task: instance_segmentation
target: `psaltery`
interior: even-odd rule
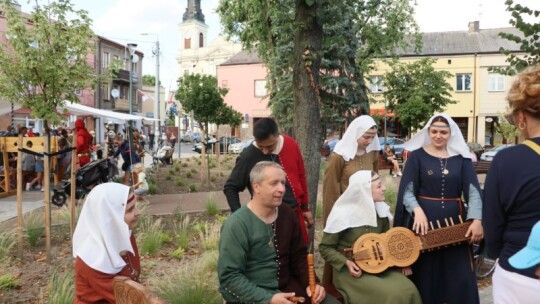
[[[380,273],[390,267],[406,267],[412,265],[418,258],[421,252],[435,250],[439,248],[450,246],[469,241],[471,237],[464,237],[472,222],[467,222],[463,223],[461,217],[459,217],[460,223],[455,225],[452,218],[445,220],[446,227],[442,227],[437,219],[437,229],[433,229],[433,224],[429,223],[431,228],[425,235],[417,235],[409,229],[402,227],[397,227],[389,229],[386,233],[367,233],[358,238],[353,245],[351,259],[364,271],[370,273]]]

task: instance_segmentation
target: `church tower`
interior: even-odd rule
[[[182,50],[195,49],[205,47],[207,43],[207,39],[208,25],[205,24],[205,18],[201,8],[201,0],[187,0],[187,7],[182,19],[182,21],[179,26],[180,32],[180,49]]]

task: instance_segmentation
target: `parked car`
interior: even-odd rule
[[[478,160],[481,156],[484,152],[484,148],[478,143],[475,143],[476,142],[472,143],[467,143],[467,145],[471,151],[473,151],[476,155]]]
[[[403,157],[404,147],[405,140],[399,138],[393,137],[386,137],[386,139],[383,137],[379,137],[379,141],[381,148],[381,153],[383,153],[384,149],[385,146],[388,145],[393,149],[397,158],[399,158]]]
[[[185,134],[180,137],[180,142],[192,142],[192,135],[188,134]]]
[[[228,150],[229,148],[229,153],[239,154],[240,153],[253,142],[253,139],[248,139],[250,140],[243,141],[236,143],[230,144]]]
[[[200,143],[201,142],[202,134],[198,132],[192,134],[192,142],[196,143]]]
[[[504,145],[500,145],[487,152],[485,152],[480,156],[480,160],[487,161],[492,161],[496,154],[500,151],[512,146],[515,146],[512,144],[502,144]]]
[[[220,153],[229,153],[228,149],[229,145],[240,142],[242,141],[238,138],[232,137],[221,137],[219,141],[220,149]],[[217,149],[216,147],[217,141],[213,143],[209,139],[206,144],[206,152],[209,153],[215,153]],[[198,153],[202,153],[202,143],[197,143],[193,146],[192,150]]]

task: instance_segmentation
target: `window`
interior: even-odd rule
[[[107,68],[109,66],[110,62],[110,54],[107,52],[103,52],[102,61],[102,66],[103,68]]]
[[[385,90],[384,86],[383,77],[381,76],[370,76],[370,89],[371,93],[377,93],[384,92]]]
[[[82,90],[81,89],[77,89],[73,91],[75,92],[74,93],[78,96],[82,96]]]
[[[472,74],[456,74],[456,91],[471,91],[471,86]]]
[[[490,73],[488,76],[488,91],[494,91],[496,92],[505,91],[505,76],[500,74],[494,73]]]
[[[265,80],[255,80],[255,97],[265,97],[267,94],[266,89],[266,85],[267,81]]]

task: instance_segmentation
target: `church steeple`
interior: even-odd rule
[[[186,11],[183,15],[183,20],[184,22],[188,20],[193,19],[197,20],[203,23],[205,23],[205,18],[203,12],[202,14],[201,5],[201,0],[187,0],[187,6]]]

